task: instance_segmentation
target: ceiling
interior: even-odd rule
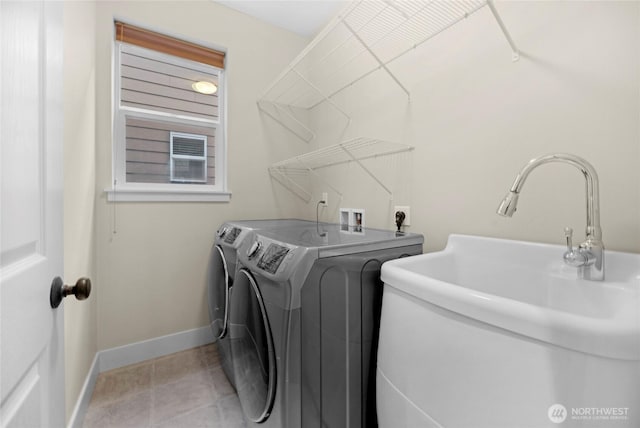
[[[219,3],[284,29],[309,38],[318,33],[347,2],[347,0],[215,0]]]

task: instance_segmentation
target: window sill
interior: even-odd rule
[[[231,192],[220,191],[207,189],[185,189],[184,187],[175,189],[165,187],[157,188],[141,187],[119,186],[115,188],[104,189],[109,202],[229,202],[231,198]]]

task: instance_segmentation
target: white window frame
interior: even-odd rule
[[[213,68],[218,74],[218,89],[219,115],[217,120],[192,117],[165,112],[159,112],[121,105],[120,66],[123,42],[114,42],[113,94],[113,120],[112,187],[105,190],[110,202],[126,202],[130,201],[169,202],[177,201],[190,202],[206,201],[215,202],[230,202],[231,194],[227,187],[226,142],[226,83],[223,69],[172,56],[159,52],[128,44],[126,49],[133,52],[141,50],[144,55],[179,65],[189,62],[189,66],[209,73]],[[214,167],[216,172],[214,185],[189,183],[127,183],[126,178],[126,117],[174,122],[182,124],[216,128],[215,161]]]

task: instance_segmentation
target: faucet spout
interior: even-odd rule
[[[580,276],[585,279],[604,280],[604,247],[602,241],[602,233],[600,225],[599,204],[599,186],[598,177],[594,167],[589,162],[575,155],[563,153],[545,155],[533,159],[523,167],[516,177],[509,191],[497,209],[497,213],[502,216],[511,217],[516,210],[519,195],[529,174],[540,165],[552,162],[560,162],[572,165],[580,170],[585,178],[586,188],[586,240],[579,246],[579,250],[585,257],[586,263],[578,268]]]
[[[499,215],[507,217],[512,217],[516,210],[517,206],[518,199],[519,193],[510,190],[498,207],[497,212]]]

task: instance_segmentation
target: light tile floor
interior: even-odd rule
[[[221,367],[216,345],[211,344],[102,373],[98,376],[92,397],[84,422],[84,428],[129,427],[180,427],[245,428],[245,424],[238,399]]]

